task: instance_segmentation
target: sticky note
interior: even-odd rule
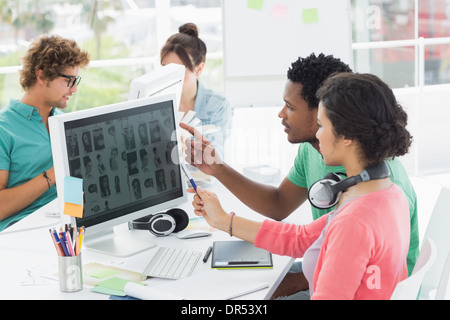
[[[83,180],[81,179],[69,176],[64,177],[64,202],[73,204],[82,205],[83,203]]]
[[[302,17],[303,23],[308,24],[318,23],[319,22],[319,18],[318,9],[316,8],[312,8],[310,9],[304,9],[302,13]]]
[[[257,10],[261,11],[263,9],[264,5],[264,0],[248,0],[247,8]]]
[[[65,202],[64,207],[64,211],[62,212],[66,215],[78,218],[82,218],[83,216],[83,205],[79,205]]]
[[[70,216],[79,218],[83,218],[83,180],[75,177],[67,176],[64,179],[64,208],[63,213]]]
[[[280,19],[284,19],[288,17],[288,6],[286,5],[274,5],[273,9],[272,10],[272,16],[275,18]]]

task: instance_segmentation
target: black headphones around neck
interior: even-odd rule
[[[182,209],[175,208],[167,211],[168,212],[151,215],[138,219],[129,222],[128,225],[129,230],[146,230],[150,232],[156,236],[166,236],[172,233],[175,233],[185,229],[188,226],[189,220],[188,214]]]
[[[342,173],[329,173],[322,179],[314,183],[310,188],[308,194],[309,203],[318,209],[329,209],[336,205],[343,191],[363,181],[382,179],[389,177],[390,173],[389,169],[384,160],[382,162],[371,166],[362,171],[359,175],[343,179],[340,175],[347,176]]]

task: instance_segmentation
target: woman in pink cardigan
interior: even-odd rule
[[[316,135],[320,143],[320,151],[327,166],[344,166],[348,177],[356,181],[345,186],[343,193],[338,193],[336,206],[333,211],[308,225],[300,226],[269,220],[259,222],[248,220],[223,210],[216,195],[199,187],[193,203],[196,214],[204,217],[210,225],[276,254],[298,258],[303,257],[303,272],[309,284],[311,299],[389,299],[397,283],[408,277],[406,258],[409,246],[410,224],[408,203],[401,189],[391,182],[387,175],[382,174],[385,159],[405,155],[408,151],[412,138],[406,129],[407,115],[397,102],[391,89],[376,76],[365,74],[341,73],[328,79],[318,93],[320,103],[317,113],[319,129]],[[327,189],[321,181],[319,191],[310,191],[310,201],[319,203]],[[336,182],[328,182],[329,186],[343,185]],[[295,106],[289,112],[296,113]]]

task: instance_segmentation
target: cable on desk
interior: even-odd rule
[[[27,228],[11,231],[7,231],[7,229],[1,232],[0,231],[0,236],[5,235],[18,233],[35,230],[52,227],[53,226],[57,224],[58,223],[53,222],[45,225],[44,225]]]

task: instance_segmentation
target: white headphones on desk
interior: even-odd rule
[[[317,209],[329,209],[336,205],[343,191],[363,181],[382,179],[386,178],[390,176],[390,171],[384,160],[383,162],[372,166],[362,171],[359,175],[344,179],[340,176],[347,176],[343,173],[329,173],[322,179],[314,183],[309,190],[308,195],[309,202]]]

